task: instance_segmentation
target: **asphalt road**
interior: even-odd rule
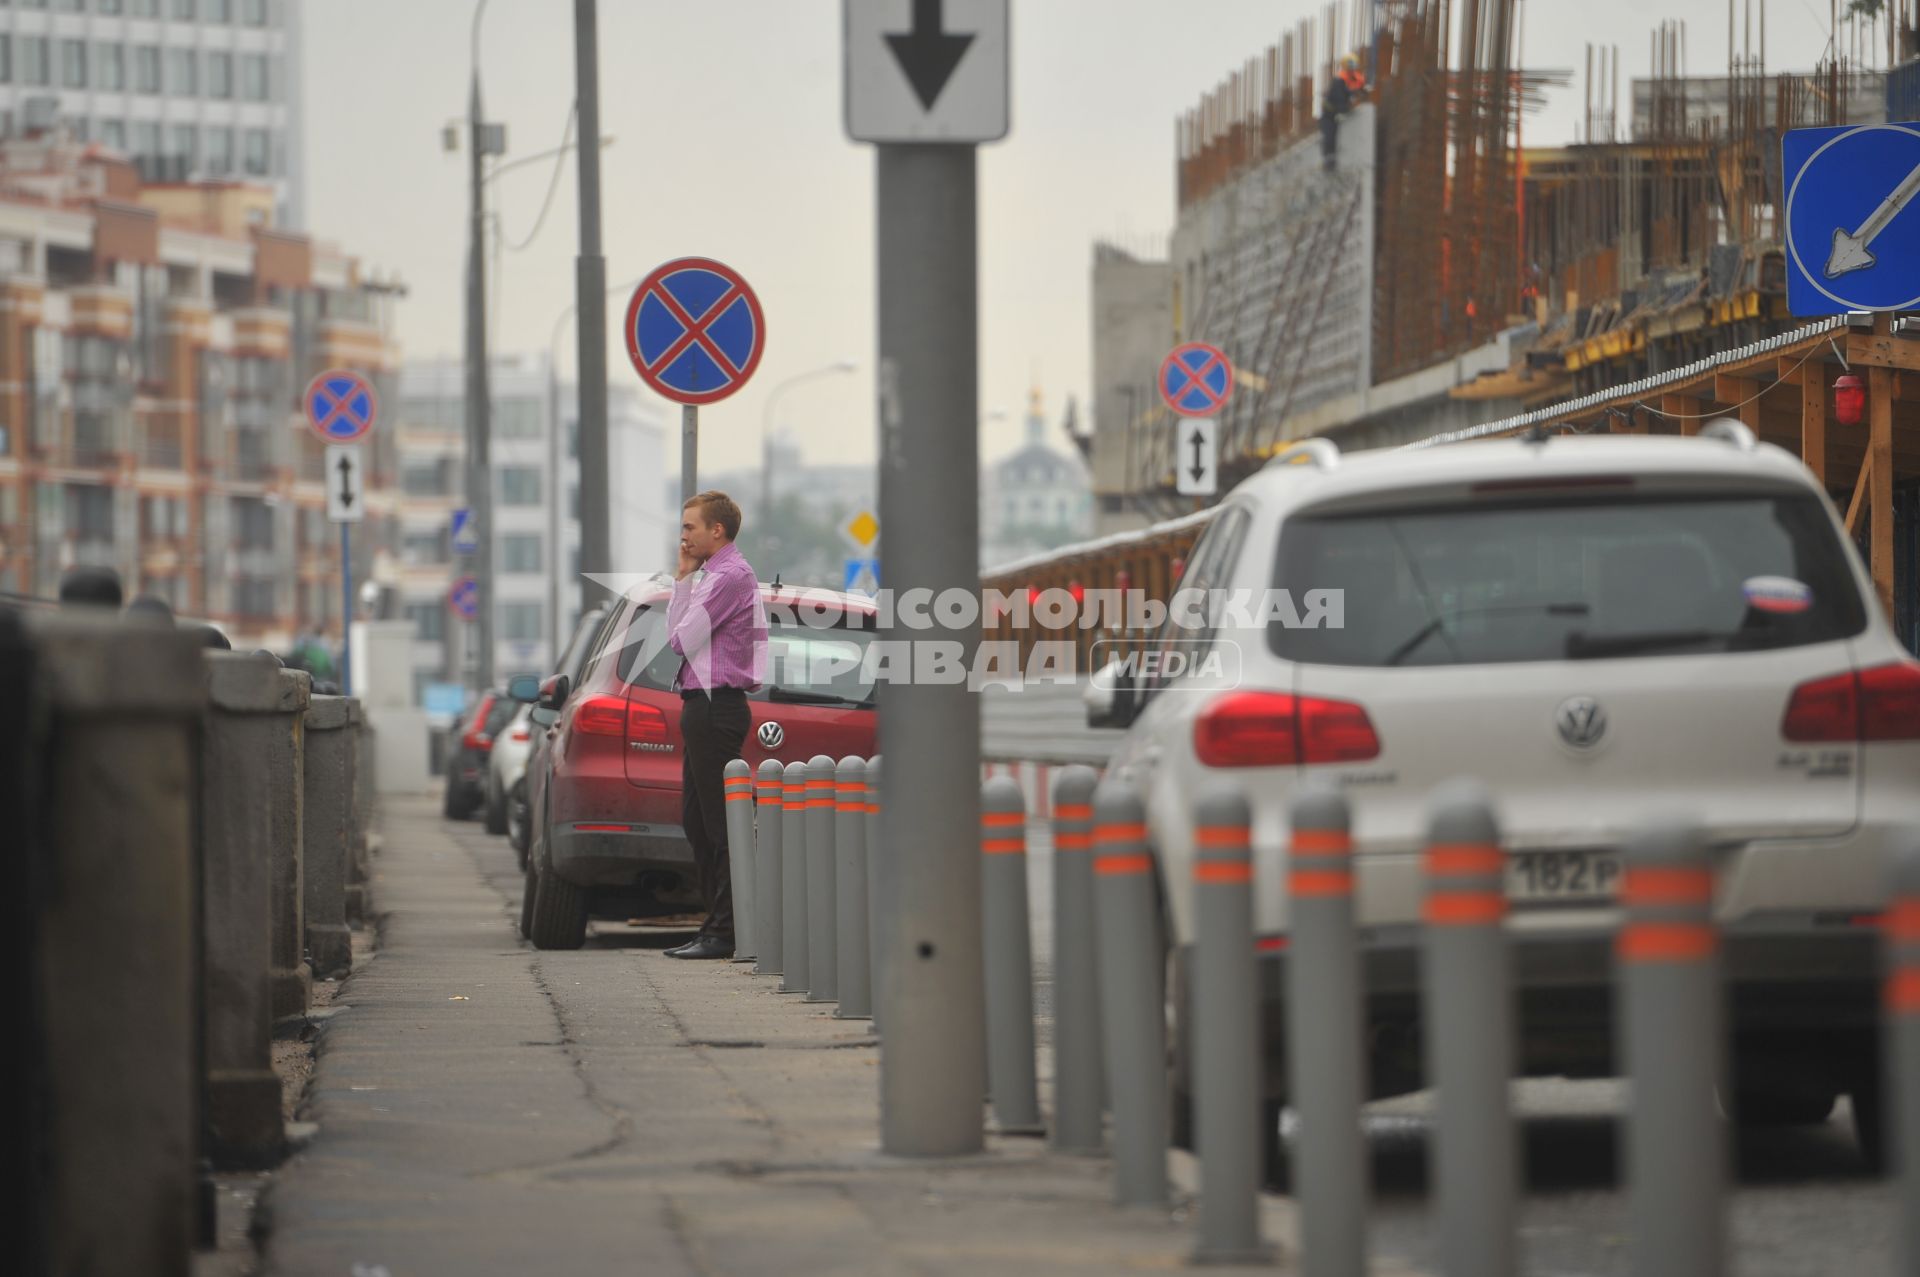
[[[1730,1213],[1731,1270],[1743,1277],[1857,1277],[1890,1272],[1897,1206],[1890,1185],[1869,1175],[1858,1158],[1844,1101],[1824,1126],[1760,1132],[1739,1144]],[[1544,1079],[1515,1083],[1516,1111],[1521,1118],[1526,1186],[1521,1218],[1523,1270],[1533,1277],[1612,1277],[1627,1274],[1626,1195],[1619,1179],[1619,1151],[1626,1092],[1624,1083]],[[1438,1272],[1426,1179],[1431,1097],[1425,1093],[1372,1104],[1367,1115],[1376,1195],[1370,1219],[1373,1252]],[[1049,1041],[1052,1013],[1050,851],[1043,824],[1029,830],[1030,907],[1033,919],[1038,1029],[1043,1048]],[[517,896],[520,877],[505,839],[487,838],[476,823],[461,827],[459,836],[490,881],[510,898]],[[594,923],[587,948],[620,949],[669,943],[654,929]],[[588,1003],[597,991],[584,985],[573,996]],[[596,1010],[583,1004],[578,1013],[591,1017]]]

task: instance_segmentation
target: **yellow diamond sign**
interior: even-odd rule
[[[844,530],[856,545],[863,547],[870,546],[879,535],[879,524],[871,512],[862,511],[846,524]]]

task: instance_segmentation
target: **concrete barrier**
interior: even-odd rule
[[[304,673],[291,680],[273,658],[248,654],[210,653],[205,678],[209,703],[201,754],[201,836],[205,924],[204,937],[205,1022],[209,1153],[220,1168],[260,1168],[276,1163],[285,1149],[279,1080],[271,1068],[273,919],[276,749],[284,753],[290,718],[304,712],[307,696]]]
[[[1036,1043],[1026,849],[1026,814],[1020,786],[1010,777],[988,780],[982,787],[980,834],[984,946],[984,983],[987,1009],[988,1089],[999,1131],[1004,1134],[1044,1134],[1037,1096]]]
[[[371,919],[369,885],[371,874],[371,829],[375,791],[376,737],[372,722],[362,706],[359,712],[357,726],[350,739],[352,790],[352,829],[347,866],[346,893],[346,917],[351,926],[365,926]]]
[[[1093,803],[1094,885],[1101,1019],[1114,1124],[1115,1196],[1116,1204],[1163,1206],[1170,1200],[1167,1161],[1168,1113],[1163,965],[1156,912],[1154,867],[1141,801],[1124,782],[1104,781],[1095,791]]]
[[[38,1198],[42,1215],[37,1224],[46,1272],[94,1277],[133,1273],[184,1277],[194,1239],[196,1058],[193,846],[194,754],[206,693],[200,645],[192,634],[124,626],[70,613],[33,617],[40,697],[48,716],[41,791],[45,798],[35,974],[43,1090],[29,1109],[39,1124],[42,1182],[9,1190]],[[254,968],[264,996],[266,954],[262,943]],[[28,721],[8,719],[8,732],[29,732]],[[277,1127],[279,1087],[269,1071]],[[264,897],[258,934],[265,941]]]
[[[1103,1106],[1104,1086],[1095,934],[1091,804],[1098,777],[1090,767],[1072,764],[1059,772],[1052,801],[1054,978],[1054,1095],[1053,1148],[1066,1153],[1098,1153],[1104,1149]]]
[[[280,670],[281,708],[270,713],[275,728],[264,736],[272,795],[270,848],[272,852],[271,908],[272,912],[272,1014],[275,1019],[304,1014],[311,1000],[311,968],[306,959],[302,888],[305,714],[311,699],[311,675],[303,671]]]
[[[355,837],[353,738],[358,729],[359,707],[351,698],[314,695],[306,711],[303,783],[301,889],[306,945],[314,977],[335,978],[351,970],[351,934],[346,922],[346,893],[348,865]]]

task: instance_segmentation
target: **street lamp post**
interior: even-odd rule
[[[763,517],[770,513],[772,504],[772,447],[774,411],[780,396],[787,390],[804,382],[828,375],[849,374],[857,370],[858,364],[850,359],[841,359],[830,364],[801,373],[780,383],[770,392],[763,411],[763,434],[762,453],[763,471],[761,501]]]
[[[480,23],[488,0],[477,0],[472,21],[472,55],[469,109],[470,189],[465,358],[465,421],[467,450],[466,485],[469,510],[478,534],[473,574],[478,587],[480,606],[475,620],[476,658],[474,666],[477,691],[493,685],[494,596],[492,567],[493,529],[491,517],[490,394],[485,314],[484,225],[485,156],[490,152],[488,132],[482,117],[479,66]]]

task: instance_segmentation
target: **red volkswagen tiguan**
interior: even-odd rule
[[[619,918],[665,915],[700,910],[692,853],[682,827],[681,697],[670,688],[682,659],[663,643],[671,580],[662,576],[632,589],[602,624],[575,686],[558,674],[543,687],[541,704],[558,709],[541,766],[527,777],[531,837],[521,930],[540,949],[579,948],[589,914]],[[861,596],[760,585],[770,613],[768,682],[750,696],[751,719],[742,757],[756,770],[763,760],[805,761],[816,755],[871,757],[875,750],[875,686],[862,674],[861,658],[876,635],[873,604]]]

